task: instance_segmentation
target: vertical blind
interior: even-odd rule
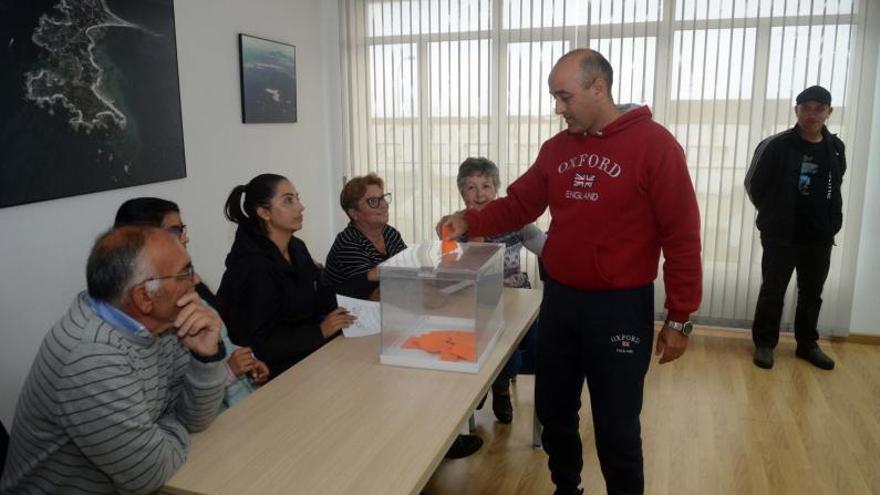
[[[860,61],[864,45],[866,0],[340,0],[348,177],[375,171],[386,180],[386,190],[394,194],[390,221],[410,244],[434,238],[433,227],[441,215],[463,208],[455,182],[458,165],[468,156],[485,156],[500,166],[502,185],[499,194],[531,165],[542,142],[565,128],[555,111],[546,83],[552,65],[562,54],[577,47],[590,47],[605,54],[615,71],[612,92],[615,102],[649,104],[655,119],[673,133],[685,149],[702,216],[704,302],[693,320],[706,324],[749,327],[760,283],[761,244],[754,226],[755,212],[743,190],[743,179],[758,141],[794,125],[794,97],[805,87],[818,83],[832,91],[834,112],[827,126],[846,142],[856,122]],[[840,333],[848,320],[849,302],[833,298],[842,283],[840,267],[842,248],[834,250],[820,326],[824,333]],[[791,328],[796,294],[793,281],[786,298],[785,327]],[[524,263],[533,280],[537,280],[535,258],[526,255]],[[657,309],[662,310],[663,284],[657,284]],[[549,224],[549,212],[536,222],[545,230]],[[848,199],[849,173],[844,182],[844,201]]]

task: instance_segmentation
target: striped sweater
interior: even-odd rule
[[[169,330],[155,337],[144,330],[134,333],[113,327],[96,315],[83,292],[78,295],[66,314],[45,336],[18,401],[11,433],[10,449],[0,485],[1,493],[149,493],[161,487],[185,461],[189,446],[189,433],[206,428],[216,415],[224,393],[225,362],[204,363],[196,361]]]
[[[385,225],[382,234],[385,244],[385,253],[379,252],[368,238],[355,227],[352,222],[345,229],[338,234],[328,254],[324,274],[327,283],[337,294],[360,299],[368,299],[374,290],[379,286],[379,282],[372,282],[367,279],[367,272],[386,260],[407,248],[399,232],[389,225]]]

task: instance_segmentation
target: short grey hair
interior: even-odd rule
[[[87,260],[86,272],[88,294],[94,299],[110,303],[118,307],[123,304],[133,288],[151,276],[154,268],[152,262],[145,249],[149,237],[163,231],[154,227],[138,226],[127,226],[109,230],[98,237]],[[155,291],[155,284],[147,290]]]
[[[460,164],[457,177],[457,185],[460,193],[462,192],[467,178],[474,176],[484,176],[489,178],[493,184],[496,190],[500,188],[500,181],[499,170],[496,164],[487,158],[481,157],[469,157]]]

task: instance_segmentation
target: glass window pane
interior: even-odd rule
[[[472,40],[468,41],[436,42],[429,43],[431,116],[487,116],[489,112],[489,94],[491,63],[491,48],[489,40]]]
[[[418,64],[416,44],[389,44],[383,45],[371,46],[369,56],[370,72],[370,80],[371,116],[376,117],[410,117],[418,115],[418,84],[414,84],[417,80]]]
[[[853,0],[775,0],[771,1],[763,0],[678,0],[675,7],[675,20],[697,20],[766,17],[839,15],[853,13]]]
[[[675,31],[673,38],[673,63],[671,77],[671,99],[679,100],[749,99],[751,95],[755,59],[756,31],[753,27],[746,29],[732,29],[685,31]]]
[[[392,0],[390,1],[373,1],[368,4],[366,19],[368,36],[391,36],[430,33],[474,31],[487,31],[491,29],[492,0]]]
[[[793,99],[804,88],[814,84],[819,84],[830,90],[835,106],[842,105],[848,65],[851,29],[851,25],[820,25],[811,27],[805,26],[777,27],[771,29],[769,67],[779,69],[770,71],[767,82],[767,99]]]
[[[772,17],[789,16],[810,16],[849,14],[853,12],[853,0],[775,0],[772,4]],[[767,2],[762,2],[762,16],[767,16]]]
[[[551,69],[556,60],[569,50],[569,41],[545,41],[539,42],[512,43],[508,44],[508,87],[507,101],[508,115],[522,116],[554,115],[553,101],[547,85],[547,79]]]
[[[659,20],[662,12],[663,0],[504,0],[502,18],[504,27],[516,29],[539,27],[543,27],[643,22]]]
[[[614,80],[612,86],[612,95],[615,102],[619,104],[626,103],[641,103],[653,105],[653,100],[656,48],[656,37],[638,37],[632,38],[595,39],[590,41],[590,48],[598,51],[606,57],[614,70]]]
[[[569,0],[505,0],[502,18],[504,28],[520,29],[524,28],[560,26],[572,24],[571,18],[572,4],[576,3]]]

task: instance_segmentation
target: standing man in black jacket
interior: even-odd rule
[[[792,272],[796,270],[798,294],[794,328],[797,344],[796,355],[823,369],[832,370],[835,362],[818,347],[817,323],[822,301],[821,295],[830,265],[830,257],[835,234],[840,230],[842,222],[842,206],[841,185],[846,166],[843,142],[827,130],[825,123],[832,113],[831,94],[822,86],[811,86],[797,95],[795,110],[797,123],[793,128],[765,139],[758,145],[745,180],[745,188],[758,213],[756,225],[760,232],[763,249],[762,268],[762,283],[756,307],[752,330],[753,340],[756,347],[753,361],[758,367],[769,369],[773,367],[773,351],[778,341],[784,297]]]

